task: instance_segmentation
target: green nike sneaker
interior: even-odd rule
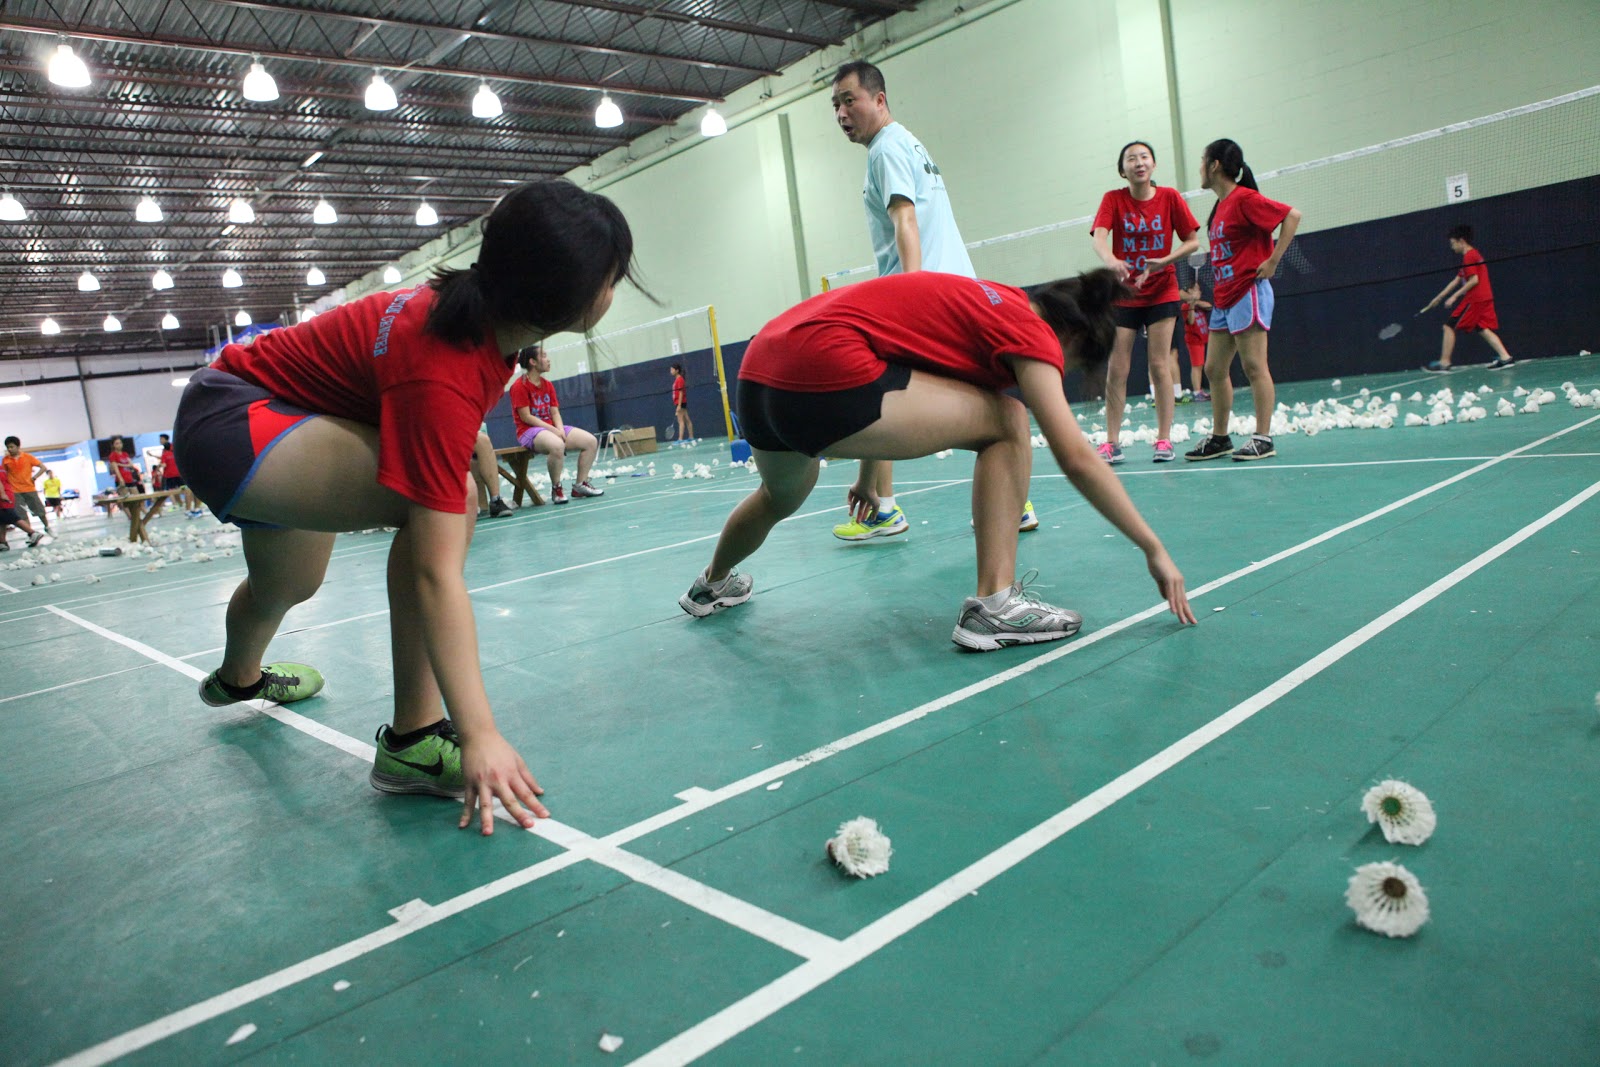
[[[392,748],[394,732],[388,725],[380,727],[375,738],[377,742],[374,765],[369,777],[372,785],[381,792],[401,794],[422,794],[460,799],[465,793],[459,739],[452,722],[447,718],[427,728],[422,737],[405,748]]]
[[[322,675],[315,669],[304,664],[281,662],[262,666],[262,677],[265,684],[255,698],[278,704],[287,704],[310,698],[322,690],[325,683]],[[223,707],[240,701],[222,687],[215,670],[200,683],[199,694],[204,703],[213,707]]]

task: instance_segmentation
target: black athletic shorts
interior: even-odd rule
[[[1142,307],[1131,307],[1113,304],[1112,312],[1115,325],[1120,328],[1138,329],[1156,323],[1178,317],[1181,306],[1180,300]]]
[[[906,388],[912,371],[906,365],[886,363],[881,376],[866,385],[830,392],[805,392],[786,390],[743,379],[738,383],[738,406],[741,428],[750,447],[771,452],[795,452],[814,457],[823,453],[831,445],[866,428],[880,418],[883,395]]]
[[[186,483],[184,477],[180,475],[165,477],[163,484],[163,490],[169,490],[184,487]]]
[[[175,451],[188,487],[220,520],[244,527],[272,528],[270,524],[235,518],[232,513],[268,452],[284,437],[317,415],[275,398],[263,388],[230,374],[209,367],[193,372],[180,401],[174,423]]]
[[[3,532],[4,528],[9,525],[15,525],[22,521],[21,517],[15,508],[7,507],[0,507],[0,532]]]

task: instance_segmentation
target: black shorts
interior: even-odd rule
[[[45,502],[46,507],[59,507],[63,500],[59,497],[46,497],[44,502]]]
[[[865,385],[831,392],[805,392],[786,390],[742,379],[738,383],[738,406],[741,428],[751,448],[772,452],[795,452],[814,457],[823,453],[831,445],[862,430],[879,420],[884,394],[906,389],[912,369],[904,365],[887,363],[880,377]]]
[[[174,424],[177,456],[189,488],[220,520],[244,527],[271,528],[271,524],[238,519],[231,514],[253,478],[262,459],[284,436],[317,415],[272,397],[265,389],[228,373],[207,367],[193,373],[180,401]]]
[[[1178,316],[1181,305],[1180,300],[1166,303],[1140,307],[1113,305],[1112,310],[1114,322],[1117,327],[1137,330]]]
[[[186,486],[185,477],[181,476],[169,476],[164,479],[163,486],[164,490],[170,490]]]
[[[7,526],[15,525],[22,521],[21,517],[16,509],[9,507],[0,507],[0,532]]]

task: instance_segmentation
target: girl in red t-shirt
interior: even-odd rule
[[[1511,366],[1513,361],[1496,331],[1499,325],[1488,271],[1481,252],[1472,245],[1473,229],[1467,225],[1451,227],[1448,236],[1451,249],[1464,258],[1462,267],[1446,286],[1418,314],[1425,313],[1443,301],[1447,308],[1455,307],[1452,316],[1454,323],[1444,323],[1440,358],[1426,366],[1425,370],[1442,372],[1452,370],[1452,358],[1457,332],[1479,331],[1496,354],[1496,359],[1488,365],[1488,369],[1501,369]]]
[[[774,527],[801,507],[817,481],[820,455],[864,461],[846,499],[858,520],[876,516],[878,465],[956,448],[976,452],[972,493],[978,568],[976,593],[964,602],[951,640],[977,651],[1070,637],[1082,626],[1079,614],[1043,603],[1016,580],[1018,523],[1031,475],[1030,409],[1063,471],[1082,494],[1146,554],[1147,566],[1173,613],[1193,623],[1181,574],[1113,474],[1084,437],[1063,395],[1063,374],[1069,367],[1100,375],[1115,337],[1110,305],[1125,290],[1111,270],[1101,270],[1046,285],[1032,295],[1005,285],[935,271],[890,275],[814,296],[767,324],[746,348],[739,374],[738,413],[762,483],[728,518],[709,565],[678,603],[699,618],[750,599],[752,579],[732,569],[759,548]],[[1015,385],[1021,402],[1002,391]]]
[[[1275,403],[1275,388],[1267,363],[1268,335],[1271,325],[1274,297],[1270,282],[1302,219],[1299,210],[1263,196],[1237,142],[1224,138],[1207,145],[1201,161],[1201,185],[1218,196],[1206,226],[1214,289],[1205,372],[1210,382],[1214,431],[1184,456],[1189,461],[1205,461],[1229,455],[1236,461],[1260,460],[1275,455],[1270,423]],[[1237,351],[1255,400],[1256,429],[1249,443],[1235,450],[1228,429],[1232,414],[1231,365]]]
[[[695,439],[695,430],[688,412],[686,382],[681,364],[673,363],[668,370],[673,377],[672,396],[677,422],[677,433],[679,441],[689,441]]]
[[[311,697],[323,687],[320,673],[301,664],[263,664],[264,654],[288,609],[314,595],[323,580],[336,532],[395,526],[387,570],[395,698],[394,724],[380,728],[371,781],[379,790],[461,798],[461,828],[478,818],[483,834],[492,833],[495,799],[525,828],[547,815],[536,779],[496,726],[480,667],[476,627],[463,572],[475,516],[467,474],[481,422],[502,395],[516,352],[556,332],[588,330],[607,312],[617,283],[632,276],[632,239],[626,220],[612,202],[560,179],[517,186],[496,204],[485,221],[477,262],[467,269],[441,269],[425,287],[364,297],[301,324],[264,333],[247,346],[229,345],[212,366],[194,373],[181,401],[173,434],[188,487],[220,517],[242,524],[247,575],[229,603],[224,662],[200,684],[201,699],[214,707],[254,698],[283,703]]]
[[[603,496],[604,491],[592,485],[588,479],[589,472],[598,450],[598,441],[591,432],[564,423],[554,385],[543,376],[551,370],[550,359],[542,346],[535,346],[522,353],[519,361],[524,373],[511,386],[510,397],[518,428],[518,443],[530,451],[547,456],[547,467],[552,487],[552,502],[558,505],[568,502],[561,483],[565,456],[570,451],[578,452],[578,466],[572,489],[572,498]]]
[[[1168,354],[1172,347],[1175,321],[1180,307],[1174,264],[1198,249],[1198,224],[1184,199],[1174,188],[1157,186],[1153,179],[1156,163],[1153,147],[1138,140],[1123,147],[1116,168],[1129,187],[1106,192],[1091,226],[1093,246],[1101,260],[1132,288],[1132,294],[1117,300],[1112,310],[1117,332],[1106,373],[1106,440],[1097,451],[1109,464],[1124,462],[1119,436],[1126,403],[1127,381],[1135,341],[1142,328],[1147,332],[1147,354],[1158,422],[1153,462],[1169,462],[1175,457],[1170,439],[1174,410],[1173,367]]]

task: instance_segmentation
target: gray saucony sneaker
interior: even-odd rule
[[[689,591],[680,598],[678,603],[685,612],[697,617],[704,617],[728,607],[744,603],[750,598],[754,582],[750,576],[731,571],[721,582],[714,585],[708,582],[703,573],[696,578]]]
[[[1075,612],[1047,604],[1025,590],[1025,583],[1032,577],[1032,573],[1012,586],[1010,598],[1000,610],[990,610],[976,597],[969,597],[964,601],[960,617],[951,638],[959,646],[978,651],[995,650],[1008,645],[1043,642],[1064,639],[1078,632],[1082,624],[1081,616]]]

